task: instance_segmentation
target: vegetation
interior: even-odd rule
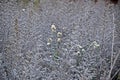
[[[76,2],[80,0],[45,0],[43,3],[43,0],[17,0],[20,6],[16,5],[11,5],[15,2],[1,4],[1,9],[0,9],[2,17],[0,18],[1,22],[0,26],[2,26],[3,35],[2,46],[0,57],[0,80],[2,75],[5,80],[120,80],[120,72],[119,63],[120,53],[119,49],[115,48],[116,36],[116,20],[114,8],[114,5],[103,6],[99,7],[99,5],[91,6],[92,2],[88,3],[88,5],[81,4],[81,2]],[[40,9],[44,10],[37,13]],[[98,0],[95,0],[96,4]],[[102,5],[102,1],[100,4]],[[0,33],[1,38],[1,31]],[[22,5],[22,10],[21,8]],[[1,44],[0,47],[1,48]]]

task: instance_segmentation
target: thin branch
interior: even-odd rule
[[[116,73],[112,76],[111,80],[117,75],[118,72],[119,74],[120,69],[120,68],[119,68]]]
[[[113,55],[114,51],[113,50],[114,46],[114,42],[115,36],[114,38],[115,30],[115,22],[114,24],[115,19],[114,12],[113,14],[113,33],[112,37],[113,35],[112,40],[112,46],[111,59],[111,64],[109,73],[108,78],[109,80],[110,78],[110,77],[112,70],[114,66],[114,62],[116,61],[115,59],[113,63]]]
[[[120,50],[119,52],[116,56],[113,63],[112,70],[120,54]]]
[[[113,65],[111,67],[110,74],[108,75],[111,75],[111,73],[115,64],[116,64],[116,62],[120,54],[120,50],[119,52],[116,56],[114,60]],[[111,79],[112,80],[113,77],[114,79],[114,77],[117,73],[115,73],[112,77]],[[119,68],[118,72],[120,71],[120,70]]]

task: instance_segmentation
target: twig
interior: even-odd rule
[[[114,53],[113,48],[114,48],[114,40],[115,38],[114,38],[114,34],[115,34],[115,24],[114,21],[115,21],[115,17],[113,12],[113,37],[112,38],[111,66],[110,66],[110,71],[109,71],[108,80],[110,79],[110,75],[111,75],[112,70],[114,66],[114,64],[116,62],[116,58],[115,59],[113,63],[113,53]],[[116,57],[117,57],[117,56]]]
[[[118,72],[119,74],[120,69],[120,68],[119,68],[116,73],[112,76],[111,80],[117,75]]]
[[[120,54],[120,50],[119,52],[116,56],[114,60],[113,65],[111,67],[109,75],[111,75],[111,73],[116,62]],[[111,77],[113,78],[115,76]],[[118,71],[119,71],[119,70],[118,69]],[[109,78],[110,80],[110,77]],[[111,80],[112,80],[112,79],[111,79]]]

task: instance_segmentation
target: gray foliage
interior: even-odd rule
[[[110,68],[110,58],[112,50],[113,29],[115,32],[115,39],[114,52],[116,56],[120,47],[120,25],[120,16],[119,5],[114,6],[113,4],[105,4],[104,0],[100,0],[95,5],[95,2],[91,0],[85,1],[87,0],[42,0],[38,1],[39,5],[34,1],[38,0],[31,0],[27,2],[27,0],[13,0],[9,1],[5,0],[1,0],[0,3],[0,80],[107,80]],[[51,25],[55,25],[57,31],[53,32],[51,29]],[[58,32],[62,33],[61,37],[57,35]],[[119,60],[116,65],[117,69],[119,64]],[[112,20],[114,16],[115,20]],[[115,23],[115,28],[113,27]]]

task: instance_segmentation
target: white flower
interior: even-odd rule
[[[93,41],[93,44],[97,44],[97,42],[95,41]]]
[[[51,25],[51,28],[52,32],[56,32],[56,26],[55,25]]]
[[[22,9],[22,11],[25,11],[25,9]]]
[[[74,55],[81,55],[80,52],[81,51],[78,51],[73,54]]]
[[[80,50],[79,52],[78,50],[76,54],[80,54]]]
[[[78,45],[79,48],[82,48],[82,46]]]
[[[57,37],[61,37],[62,35],[61,31],[60,33],[59,31],[57,34]]]
[[[59,38],[58,37],[57,42],[61,42],[61,38]]]
[[[95,40],[93,43],[93,47],[96,48],[100,46]]]
[[[52,38],[49,38],[47,44],[48,45],[50,45],[52,41]]]
[[[82,52],[85,52],[85,49],[82,49]]]
[[[48,41],[49,42],[51,43],[52,42],[52,38],[49,38]]]
[[[49,46],[51,43],[48,42],[47,45]]]

